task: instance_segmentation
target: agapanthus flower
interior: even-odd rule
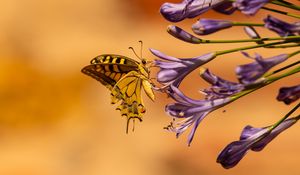
[[[298,35],[300,34],[300,22],[292,23],[288,23],[279,19],[276,18],[269,15],[264,20],[266,29],[267,28],[275,32],[279,35],[283,37],[285,36],[289,36]]]
[[[195,100],[188,97],[183,94],[178,88],[174,86],[170,86],[169,95],[177,102],[172,104],[168,104],[165,109],[168,114],[173,117],[174,120],[171,123],[167,128],[169,130],[176,133],[177,138],[186,130],[193,125],[188,137],[188,145],[190,145],[192,141],[197,128],[201,121],[211,112],[225,105],[231,101],[231,98],[222,98],[211,100]]]
[[[254,58],[253,58],[247,53],[246,52],[242,52],[246,57],[250,58],[255,59],[255,62],[248,64],[241,65],[236,68],[236,74],[239,81],[244,84],[248,84],[253,83],[258,79],[261,77],[269,70],[273,67],[282,62],[286,60],[289,56],[288,54],[282,54],[269,58],[263,59],[261,55],[257,54],[256,53]]]
[[[223,79],[217,76],[212,73],[207,69],[202,68],[200,71],[200,76],[207,82],[212,85],[212,86],[206,89],[202,90],[203,93],[206,94],[206,99],[210,99],[225,98],[236,94],[240,92],[245,88],[243,84],[233,82],[226,80]]]
[[[202,40],[201,39],[194,36],[182,29],[178,27],[173,25],[169,25],[167,28],[167,32],[176,38],[189,43],[198,44],[202,42]]]
[[[256,151],[260,151],[277,136],[282,132],[297,122],[298,118],[293,118],[285,120],[281,123],[275,128],[272,130],[270,130],[272,126],[265,127],[261,128],[255,128],[251,126],[246,126],[242,132],[239,141],[235,141],[226,146],[219,155],[217,159],[217,162],[221,164],[226,169],[234,167],[244,156],[247,152],[249,150]]]
[[[247,35],[252,39],[259,39],[261,38],[257,31],[256,31],[254,27],[250,26],[246,26],[245,28],[244,26],[244,30]],[[256,41],[257,44],[264,44],[264,42],[262,41]]]
[[[155,59],[154,64],[160,68],[160,70],[157,74],[157,81],[162,84],[166,86],[168,86],[172,84],[173,86],[178,87],[184,77],[197,68],[202,65],[210,61],[216,57],[216,53],[214,52],[208,53],[197,57],[191,58],[177,58],[170,56],[164,54],[157,50],[151,49],[149,50],[156,56],[162,59],[163,60],[156,60]]]
[[[193,32],[199,35],[205,35],[213,33],[220,30],[232,27],[233,23],[230,21],[226,20],[222,20],[206,19],[201,19],[196,22],[196,23],[192,25],[192,28]]]
[[[172,22],[178,22],[183,20],[186,18],[193,18],[205,12],[211,8],[219,3],[225,1],[223,0],[208,0],[210,1],[204,0],[184,0],[180,3],[168,3],[168,2],[163,4],[160,9],[160,13],[168,20]]]
[[[233,6],[240,10],[243,13],[247,15],[255,15],[259,9],[263,7],[265,4],[269,2],[269,0],[235,0],[237,1],[233,2]]]
[[[216,11],[223,14],[230,15],[236,11],[237,10],[234,6],[233,8],[232,2],[228,1],[224,1],[220,3],[214,7],[212,8]]]
[[[284,87],[280,88],[279,93],[277,97],[277,100],[282,101],[286,104],[290,104],[295,101],[299,99],[300,97],[300,85],[295,85],[297,86],[288,87]]]

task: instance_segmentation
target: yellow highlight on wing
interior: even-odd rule
[[[153,101],[154,101],[155,97],[154,92],[153,94],[152,86],[148,80],[143,80],[142,83],[144,90],[148,97]]]

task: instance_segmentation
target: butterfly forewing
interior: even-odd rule
[[[133,70],[138,70],[138,62],[129,58],[120,56],[118,55],[101,55],[97,57],[93,59],[92,58],[91,64],[83,68],[82,71],[83,73],[88,75],[94,78],[110,89],[125,75],[129,72]]]

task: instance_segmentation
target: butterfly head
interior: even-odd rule
[[[143,42],[141,41],[139,41],[141,44],[140,56],[138,56],[134,49],[131,47],[128,48],[131,49],[138,59],[140,59],[141,63],[145,68],[146,66],[149,62],[144,58],[142,56]]]

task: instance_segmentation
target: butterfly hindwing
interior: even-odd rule
[[[131,118],[137,118],[142,121],[142,114],[145,113],[145,109],[141,96],[142,81],[143,77],[139,73],[135,71],[131,71],[126,75],[119,81],[117,83],[112,90],[111,94],[112,96],[112,102],[119,101],[117,100],[122,100],[123,102],[116,108],[121,111],[121,115],[123,115],[127,116],[127,121]]]

